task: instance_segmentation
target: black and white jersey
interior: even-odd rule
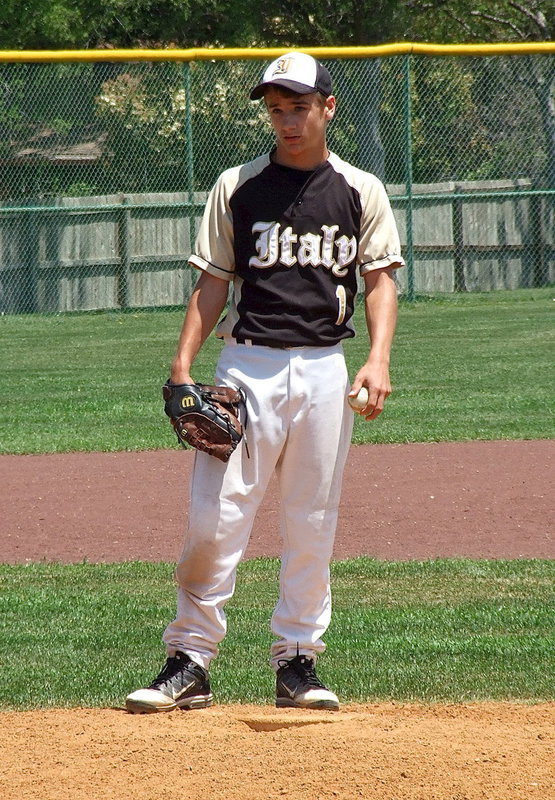
[[[209,196],[193,254],[189,260],[192,265],[222,279],[235,282],[229,311],[217,327],[217,335],[253,340],[279,342],[286,346],[331,345],[354,335],[351,320],[357,288],[357,269],[362,276],[368,271],[389,266],[398,267],[403,265],[397,228],[384,186],[375,176],[357,169],[334,155],[313,171],[298,170],[276,164],[268,153],[247,164],[227,170],[219,178]]]

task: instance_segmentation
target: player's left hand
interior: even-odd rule
[[[214,456],[224,462],[228,461],[244,434],[243,424],[239,418],[240,408],[245,405],[245,392],[240,388],[202,384],[174,384],[170,379],[163,387],[164,409],[176,433],[179,442],[184,446],[188,445]]]
[[[349,392],[349,397],[356,397],[363,386],[368,390],[368,401],[365,407],[362,408],[357,412],[368,421],[375,419],[382,413],[386,399],[391,393],[391,386],[389,374],[389,364],[385,362],[376,361],[369,359],[356,375]]]

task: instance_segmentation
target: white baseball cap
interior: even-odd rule
[[[260,99],[263,95],[266,87],[271,85],[284,87],[300,94],[306,94],[316,92],[323,94],[326,98],[332,94],[332,86],[331,77],[327,69],[319,62],[310,55],[299,52],[290,52],[281,56],[272,62],[264,72],[261,82],[251,91],[250,96],[252,100]]]

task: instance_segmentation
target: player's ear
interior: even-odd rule
[[[334,117],[336,105],[335,96],[331,95],[325,99],[325,117],[328,122]]]

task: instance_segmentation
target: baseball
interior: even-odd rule
[[[367,388],[363,386],[359,391],[356,396],[349,396],[348,399],[349,404],[354,411],[359,412],[366,407],[367,403],[368,405],[369,396]]]

